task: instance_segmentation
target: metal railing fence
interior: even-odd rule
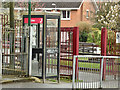
[[[0,81],[2,78],[2,30],[0,28]]]
[[[101,53],[100,46],[95,44],[95,43],[81,42],[79,42],[79,55],[100,55]]]
[[[28,74],[28,59],[27,59],[28,57],[27,50],[26,50],[28,42],[27,44],[28,41],[24,41],[27,40],[27,39],[24,34],[25,34],[22,30],[16,29],[5,28],[2,34],[2,74],[5,75],[16,75],[20,76],[23,75],[23,76]]]
[[[90,88],[118,88],[118,69],[120,58],[119,56],[99,56],[83,55],[75,55],[73,59],[73,71],[72,84],[72,88],[79,88],[83,89]],[[112,64],[111,62],[112,59]],[[110,69],[111,67],[111,71]],[[105,77],[105,81],[104,79]]]
[[[73,65],[72,67],[73,59],[73,55],[78,55],[79,53],[79,28],[77,27],[61,27],[60,34],[61,32],[60,36],[61,34],[61,38],[60,42],[61,40],[60,45],[61,43],[60,52],[60,75],[63,76],[72,76],[72,69]]]

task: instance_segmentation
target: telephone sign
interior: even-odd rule
[[[38,23],[42,24],[43,22],[43,18],[31,18],[31,23]],[[24,23],[28,23],[28,18],[24,18]]]

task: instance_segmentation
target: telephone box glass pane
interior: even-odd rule
[[[47,32],[46,45],[46,76],[57,76],[57,62],[58,58],[57,60],[58,52],[58,19],[47,19],[47,27],[46,34]]]

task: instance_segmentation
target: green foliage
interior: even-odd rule
[[[82,42],[86,42],[88,37],[88,34],[91,30],[91,24],[90,24],[86,22],[80,22],[76,24],[78,25],[76,26],[78,26],[80,31],[79,32],[79,41]]]
[[[81,67],[88,68],[96,69],[100,69],[100,64],[99,63],[95,63],[85,62],[79,62],[79,66]]]
[[[52,82],[57,82],[57,80],[53,79],[46,79]]]
[[[2,2],[2,7],[5,8],[9,8],[10,4],[9,2]]]
[[[60,81],[68,83],[72,82],[71,76],[68,76],[64,77],[64,76],[60,78]]]
[[[83,80],[76,80],[75,78],[75,82],[83,82]]]
[[[80,31],[79,37],[79,41],[82,42],[86,42],[88,37],[87,32],[85,31],[81,32]]]
[[[118,30],[120,30],[120,16],[118,17],[117,24],[118,28],[117,26]],[[118,14],[119,15],[120,15],[120,1],[118,3],[119,7]]]
[[[96,28],[98,28],[99,30],[103,29],[101,28],[106,26],[104,24],[96,23],[91,27]]]
[[[88,35],[87,42],[91,43],[95,43],[95,44],[100,46],[101,42],[101,31],[97,28],[92,28],[92,30]]]
[[[97,29],[97,31],[101,29],[98,28],[92,28],[92,31],[96,31]]]

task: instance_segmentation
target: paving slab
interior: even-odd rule
[[[3,83],[2,88],[72,88],[72,83],[62,83],[64,82],[60,83],[54,83],[56,82],[52,83],[48,82],[50,83],[45,82],[47,83],[41,83],[27,82],[20,82],[18,83],[14,83],[4,84]]]
[[[3,84],[16,82],[24,82],[35,81],[35,78],[29,77],[19,78],[21,77],[5,77],[0,80],[0,84]]]

